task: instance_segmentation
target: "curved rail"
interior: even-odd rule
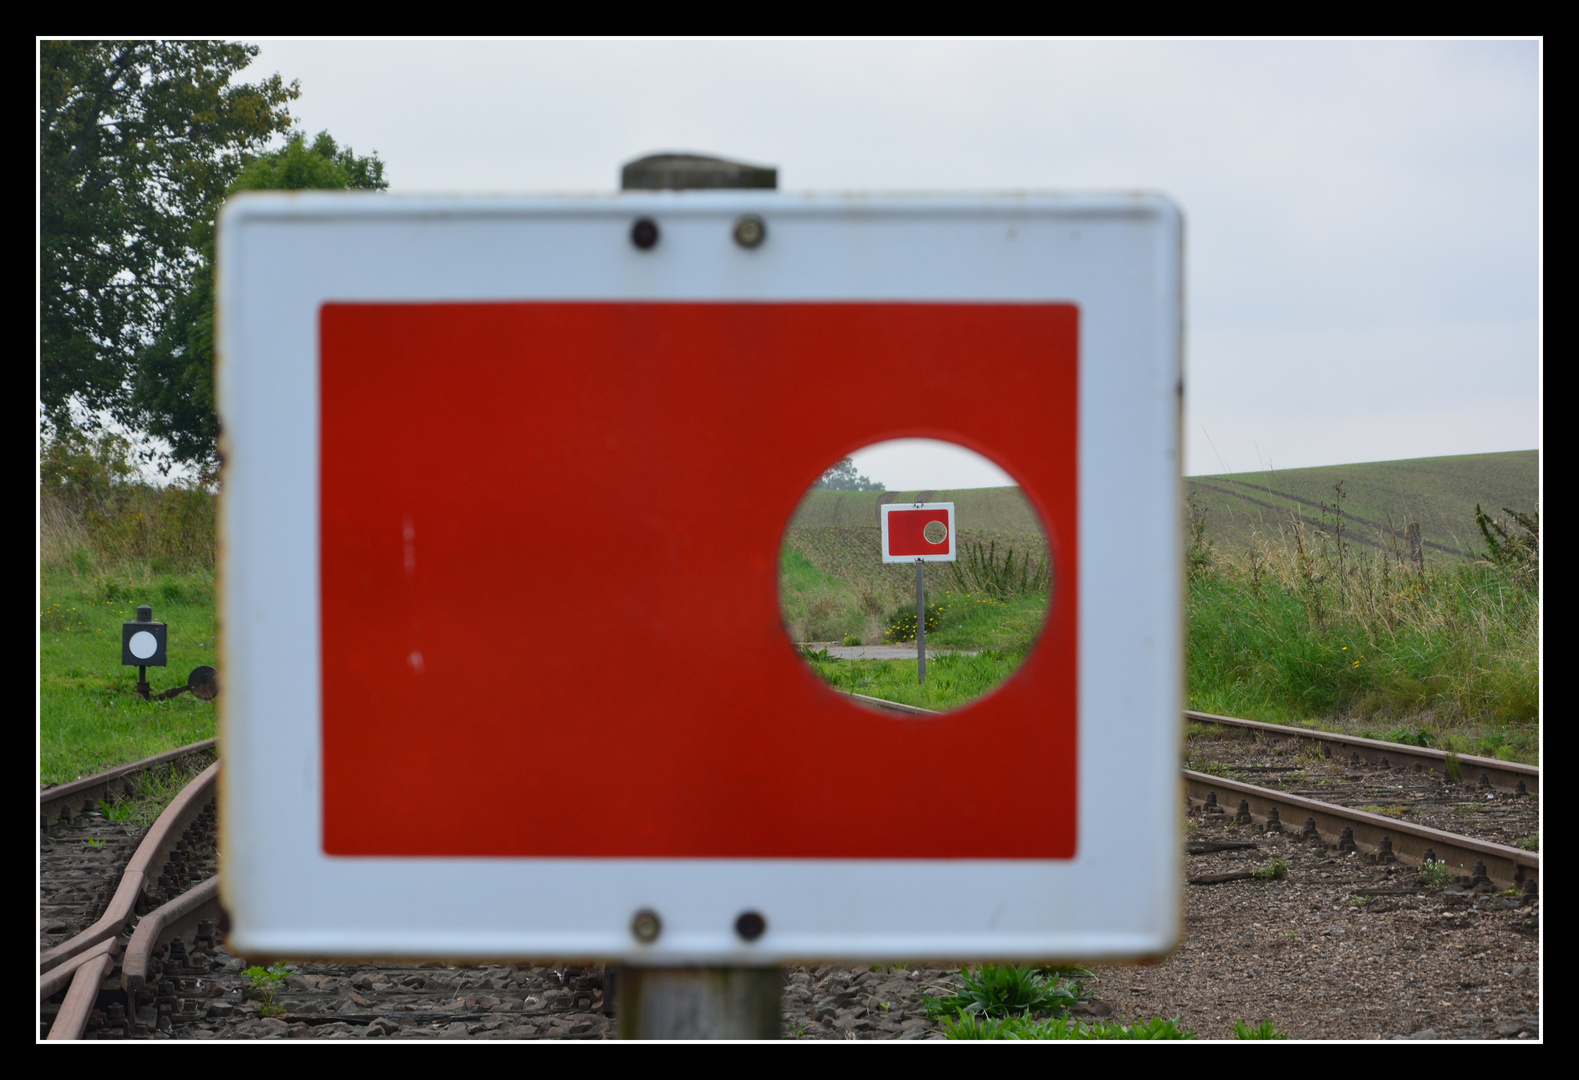
[[[47,1041],[67,1041],[80,1039],[86,1028],[104,979],[112,969],[119,942],[112,937],[80,955],[81,962],[62,965],[71,968],[69,988],[47,1036]],[[54,971],[41,982],[41,998],[59,991],[65,981],[65,975],[57,977]]]
[[[41,956],[39,971],[43,973],[106,940],[117,936],[133,914],[138,900],[151,883],[157,881],[160,872],[182,834],[209,802],[213,800],[220,763],[216,761],[188,785],[166,808],[146,835],[129,862],[118,887],[99,920],[86,930],[47,951]]]
[[[61,785],[41,790],[39,794],[41,815],[47,820],[57,818],[62,810],[81,804],[85,810],[92,809],[115,790],[117,780],[124,784],[127,778],[193,754],[215,751],[216,739],[209,739],[182,747]]]
[[[218,891],[219,879],[217,874],[144,916],[139,922],[130,939],[122,963],[121,985],[132,994],[147,986],[149,962],[159,945],[178,935],[190,936],[190,932],[205,920],[219,921],[222,915]]]

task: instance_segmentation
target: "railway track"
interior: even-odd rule
[[[515,967],[467,969],[420,964],[399,967],[304,965],[289,977],[281,1016],[263,1018],[245,990],[244,961],[225,952],[213,845],[216,762],[183,790],[145,834],[130,830],[107,851],[95,850],[99,869],[119,872],[118,885],[100,885],[74,936],[41,942],[40,993],[44,1036],[52,1040],[89,1038],[224,1037],[215,1027],[228,1021],[235,1036],[365,1035],[600,1038],[610,1035],[604,971],[598,968],[539,969]],[[1214,839],[1191,841],[1189,851],[1212,859],[1270,842],[1314,852],[1317,865],[1342,867],[1346,859],[1390,876],[1433,857],[1456,876],[1449,898],[1501,895],[1499,903],[1531,905],[1538,897],[1538,853],[1227,777],[1186,769],[1182,778],[1190,816]],[[932,1031],[903,1010],[905,992],[947,977],[947,972],[804,969],[789,973],[784,1002],[792,1033],[922,1037]],[[1191,712],[1189,719],[1236,735],[1273,756],[1294,752],[1342,768],[1447,783],[1447,756],[1431,750]],[[80,853],[89,839],[106,831],[99,800],[122,790],[135,772],[213,748],[200,744],[40,794],[45,846]],[[1494,800],[1535,802],[1540,770],[1486,759],[1458,758],[1456,786]],[[866,1020],[851,1008],[851,984],[868,986],[876,1020]],[[871,707],[914,716],[931,711],[852,694]],[[1191,885],[1248,878],[1249,872],[1191,876]],[[1403,888],[1371,888],[1365,896],[1412,892]],[[61,920],[46,903],[45,924]],[[92,871],[62,870],[90,879]]]
[[[1286,830],[1345,854],[1352,850],[1358,857],[1418,867],[1426,857],[1445,864],[1461,884],[1474,885],[1479,878],[1502,890],[1536,888],[1541,857],[1534,851],[1405,820],[1401,817],[1186,768],[1183,784],[1192,809],[1227,815],[1238,824],[1260,832]],[[1448,754],[1428,749],[1200,713],[1186,713],[1187,719],[1220,727],[1271,748],[1291,751],[1295,745],[1307,746],[1309,763],[1332,762],[1396,780],[1415,780],[1469,795],[1462,804],[1477,807],[1489,800],[1498,806],[1522,799],[1528,808],[1533,834],[1539,785],[1539,768],[1475,757],[1458,757],[1459,781],[1448,780]],[[933,711],[854,694],[853,698],[870,707],[910,715],[933,715]],[[1402,807],[1399,785],[1380,796],[1362,788],[1356,799],[1389,798],[1393,807]],[[1287,766],[1293,776],[1300,766]]]
[[[78,933],[42,947],[39,962],[42,1035],[51,1040],[78,1039],[91,1030],[112,1037],[145,1034],[158,1028],[160,1011],[169,1005],[146,988],[106,987],[105,982],[124,952],[129,963],[133,947],[157,924],[190,931],[187,920],[168,917],[167,908],[190,909],[189,890],[208,881],[209,903],[193,910],[193,922],[207,919],[209,936],[217,934],[217,857],[214,850],[217,760],[186,785],[145,832],[117,827],[102,813],[109,796],[124,791],[131,777],[214,749],[209,742],[188,747],[41,793],[41,822],[46,887],[52,884],[50,858],[61,847],[89,848],[101,833],[121,834],[108,866],[114,876],[100,885],[78,923]],[[59,908],[68,900],[68,889],[53,888],[46,907],[60,926]],[[73,865],[69,878],[83,878],[82,867]],[[81,893],[86,882],[71,880],[67,883]]]

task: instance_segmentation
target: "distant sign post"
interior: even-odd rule
[[[224,897],[236,950],[261,956],[598,959],[639,966],[767,966],[791,960],[1112,959],[1164,954],[1180,935],[1181,544],[1179,522],[1181,220],[1170,202],[1150,196],[823,197],[764,191],[636,191],[603,197],[458,199],[307,192],[242,194],[225,205],[219,224],[217,400],[222,429],[221,572]],[[919,720],[865,710],[809,672],[783,629],[778,598],[781,541],[802,495],[829,463],[875,441],[941,438],[989,456],[1013,476],[1046,527],[1055,580],[1042,633],[1013,678],[964,708]],[[896,821],[850,803],[878,775],[953,794],[949,813]],[[925,388],[902,412],[873,410],[901,384]],[[698,651],[724,647],[730,659],[696,678]],[[889,542],[904,538],[903,511],[889,510]],[[1006,816],[1001,791],[1032,793]]]
[[[950,562],[956,559],[954,503],[916,503],[911,506],[884,504],[881,508],[881,530],[882,556],[885,563],[914,562],[916,577],[916,635],[918,659],[918,683],[925,684],[926,659],[925,646],[926,623],[924,567],[927,562]]]

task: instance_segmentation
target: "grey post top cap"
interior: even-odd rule
[[[654,154],[633,161],[622,167],[621,190],[740,189],[777,189],[777,169],[693,154]]]

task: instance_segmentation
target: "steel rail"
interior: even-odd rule
[[[158,876],[178,840],[208,803],[213,800],[220,764],[217,760],[184,788],[161,814],[134,853],[113,896],[99,920],[86,930],[45,952],[40,959],[40,973],[45,972],[109,938],[117,937],[133,914],[138,900]]]
[[[213,751],[216,747],[216,740],[210,739],[182,747],[61,785],[41,790],[39,794],[41,815],[51,820],[58,817],[60,809],[81,803],[89,810],[113,790],[115,782],[193,754]]]
[[[1271,738],[1294,739],[1320,743],[1332,753],[1344,752],[1374,766],[1385,763],[1390,768],[1412,767],[1417,771],[1433,769],[1446,776],[1448,753],[1440,750],[1303,728],[1273,724],[1186,710],[1184,715],[1189,720],[1256,732]],[[1524,793],[1539,794],[1540,769],[1534,766],[1469,755],[1456,755],[1463,782],[1515,793],[1524,785]]]
[[[1186,791],[1192,805],[1206,805],[1208,794],[1230,793],[1236,802],[1242,800],[1251,823],[1264,829],[1275,819],[1283,830],[1298,832],[1305,828],[1304,818],[1312,818],[1318,839],[1336,845],[1344,843],[1346,830],[1355,850],[1364,857],[1397,861],[1418,866],[1429,851],[1433,858],[1472,878],[1475,863],[1483,863],[1488,880],[1509,887],[1539,878],[1540,857],[1537,853],[1406,822],[1371,813],[1183,769]],[[1310,739],[1383,757],[1382,751],[1413,750],[1418,748],[1201,713],[1186,712],[1191,719],[1248,727],[1277,737]],[[846,696],[870,707],[912,716],[938,715],[936,711],[852,693]],[[1508,771],[1509,763],[1477,758],[1460,758],[1460,763],[1504,767],[1506,775],[1525,776],[1528,789],[1538,790],[1538,768],[1520,765]],[[1440,751],[1427,751],[1439,765],[1444,757]],[[1224,812],[1237,814],[1238,807],[1223,806]]]
[[[1311,819],[1320,840],[1338,846],[1349,840],[1359,854],[1372,859],[1418,865],[1424,861],[1427,852],[1462,875],[1472,875],[1476,863],[1484,864],[1484,875],[1506,888],[1539,878],[1540,856],[1536,853],[1349,808],[1184,769],[1185,790],[1192,806],[1216,803],[1226,815],[1238,815],[1241,822],[1267,830],[1275,820],[1278,829],[1296,834],[1313,827],[1303,819]],[[1216,797],[1227,792],[1239,805],[1227,806]]]
[[[99,956],[109,954],[112,958],[120,952],[121,946],[118,938],[111,938],[101,942],[40,976],[39,987],[39,998],[46,999],[65,988],[72,980],[79,969]]]
[[[220,879],[215,875],[144,916],[138,923],[126,948],[121,967],[121,984],[130,997],[147,986],[149,963],[159,946],[175,936],[189,934],[204,920],[218,921],[221,916],[218,887]]]
[[[83,962],[72,966],[69,988],[50,1028],[46,1041],[68,1041],[81,1039],[94,1008],[104,979],[111,971],[119,942],[112,937],[82,954]],[[59,990],[60,986],[45,990],[54,981],[53,972],[41,982],[41,995],[46,997]]]

